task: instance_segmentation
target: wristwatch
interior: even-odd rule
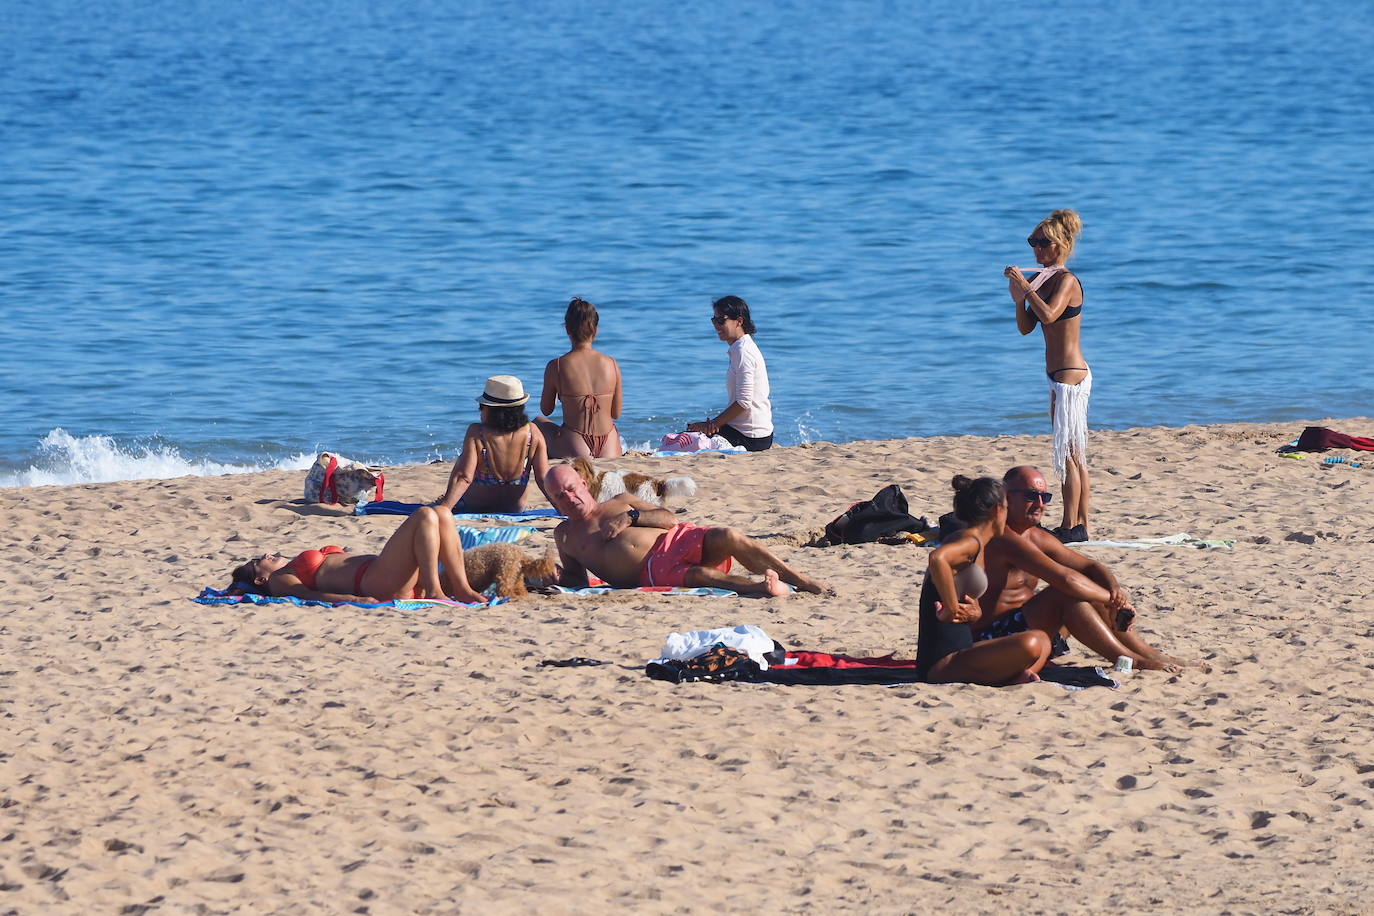
[[[631,520],[631,526],[636,525],[640,517],[640,511],[636,508],[632,507],[627,510],[627,513]]]

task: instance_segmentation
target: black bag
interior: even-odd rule
[[[881,489],[871,500],[856,503],[825,527],[825,539],[831,544],[850,544],[869,543],[904,532],[921,532],[929,529],[929,525],[925,518],[914,517],[909,514],[907,501],[899,486],[894,484]]]
[[[700,681],[723,681],[738,680],[751,681],[757,678],[760,668],[745,652],[717,643],[705,653],[690,659],[680,660],[652,661],[646,664],[645,673],[651,678],[677,683]]]
[[[938,532],[937,538],[941,541],[947,540],[954,534],[968,527],[968,524],[957,518],[953,511],[939,517]]]

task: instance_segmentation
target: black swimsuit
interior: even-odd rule
[[[1066,307],[1059,317],[1050,323],[1059,323],[1074,318],[1078,317],[1082,310],[1082,300],[1078,305],[1074,306]],[[1027,310],[1035,323],[1040,321],[1033,311],[1027,308]],[[1055,282],[1056,293],[1058,288],[1058,284],[1063,280]],[[1041,296],[1042,301],[1049,302],[1046,297]],[[1081,281],[1079,281],[1080,289],[1082,293]]]
[[[1082,310],[1082,301],[1078,305],[1065,308],[1059,317],[1052,322],[1056,324],[1079,316]],[[1064,367],[1052,371],[1048,371],[1047,375],[1051,381],[1056,381],[1057,374],[1067,371],[1086,371],[1088,367]],[[1033,320],[1038,323],[1039,319],[1033,311],[1027,309]],[[1079,281],[1080,291],[1082,290],[1081,281]]]
[[[923,681],[927,680],[931,668],[942,659],[955,652],[972,647],[975,641],[969,623],[947,623],[939,619],[935,607],[939,594],[927,571],[920,594],[916,664],[917,675]],[[975,560],[957,574],[956,591],[963,583],[959,581],[965,571],[976,564],[978,554],[975,554]],[[986,588],[986,580],[984,576],[982,588]],[[979,544],[979,555],[983,547]]]

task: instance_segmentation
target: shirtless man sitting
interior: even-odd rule
[[[770,552],[734,528],[705,528],[679,522],[673,513],[625,493],[599,504],[591,495],[582,477],[569,465],[557,465],[546,475],[547,493],[556,510],[568,517],[553,532],[563,568],[561,584],[572,588],[587,586],[589,570],[614,587],[663,586],[702,586],[729,589],[745,595],[780,596],[788,593],[786,582],[805,592],[821,593],[827,590],[822,584],[791,569]],[[738,560],[747,570],[764,577],[760,580],[729,574],[732,560]]]
[[[1005,534],[987,543],[985,565],[989,585],[981,600],[984,617],[975,626],[975,639],[991,638],[1034,628],[1048,633],[1060,645],[1059,635],[1065,630],[1093,651],[1110,660],[1127,655],[1137,668],[1177,672],[1183,663],[1148,646],[1134,628],[1136,614],[1131,602],[1106,566],[1067,547],[1039,524],[1051,495],[1041,471],[1031,466],[1016,466],[1003,477],[1007,491],[1008,515]],[[1029,553],[1011,549],[1006,539],[1015,538],[1035,548]],[[1040,579],[1046,580],[1048,587],[1036,593]],[[1018,566],[1012,565],[1011,554],[1016,553]]]

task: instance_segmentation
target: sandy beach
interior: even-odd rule
[[[912,658],[916,647],[916,594],[927,553],[919,546],[803,547],[830,518],[889,483],[901,484],[916,516],[946,513],[952,473],[999,474],[1014,463],[1048,464],[1048,437],[959,437],[807,445],[748,456],[632,457],[607,464],[653,474],[689,473],[702,488],[683,517],[745,529],[838,593],[780,599],[538,596],[477,612],[202,606],[187,600],[255,551],[295,552],[329,542],[373,553],[400,521],[300,503],[303,471],[0,490],[5,604],[0,624],[0,912],[664,912],[730,909],[818,912],[1089,912],[1111,908],[1240,913],[1369,912],[1374,861],[1365,833],[1374,814],[1374,765],[1370,721],[1374,648],[1374,469],[1278,457],[1277,449],[1311,424],[1369,436],[1374,419],[1093,432],[1094,537],[1128,539],[1185,533],[1236,540],[1232,550],[1086,548],[1111,566],[1140,609],[1142,632],[1161,650],[1207,662],[1178,676],[1137,672],[1118,691],[1053,687],[673,685],[644,677],[668,632],[752,622],[789,648]],[[447,465],[389,468],[387,497],[426,500],[441,492]],[[601,668],[539,668],[539,660],[575,656],[613,661]],[[546,520],[530,549],[550,544]],[[1076,643],[1069,664],[1092,662]]]

